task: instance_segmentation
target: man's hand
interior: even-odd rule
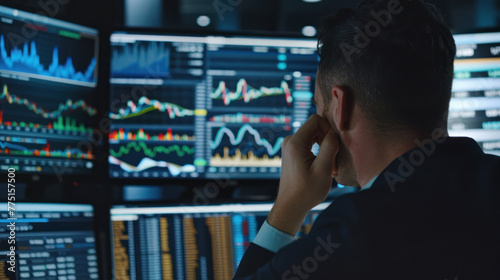
[[[336,175],[337,169],[335,163],[335,159],[339,149],[339,142],[338,137],[328,122],[323,118],[318,115],[313,115],[308,119],[294,135],[285,138],[282,147],[282,159],[281,176],[278,194],[276,201],[268,217],[268,223],[274,227],[284,232],[295,235],[299,229],[307,213],[314,207],[325,200],[330,189],[332,182],[333,175]],[[310,151],[314,143],[318,143],[320,147],[317,157]]]

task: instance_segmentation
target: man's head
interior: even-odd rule
[[[445,129],[453,77],[453,65],[456,49],[453,37],[436,10],[420,0],[365,0],[354,9],[342,9],[335,15],[324,20],[319,30],[318,51],[321,58],[318,71],[315,99],[319,104],[317,113],[326,117],[344,142],[344,133],[350,129],[349,124],[357,110],[367,120],[374,135],[389,140],[397,140],[399,135],[410,131],[417,135],[428,135],[434,129],[439,127]],[[355,176],[354,169],[349,149],[341,146],[338,159],[339,173],[339,177],[346,177],[346,183],[352,183],[349,178]],[[331,108],[338,105],[338,99],[333,106],[331,101],[339,96],[334,90],[342,91],[342,106],[346,109],[340,127],[338,123],[339,119]]]

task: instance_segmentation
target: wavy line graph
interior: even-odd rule
[[[22,151],[26,151],[29,149],[25,147],[20,145],[14,144],[7,142],[0,142],[0,149],[13,149]]]
[[[175,152],[178,157],[183,157],[186,155],[192,155],[195,151],[195,147],[190,147],[186,145],[178,146],[180,145],[164,146],[155,146],[152,148],[148,147],[146,143],[142,142],[130,142],[125,146],[120,146],[119,150],[117,151],[111,149],[110,154],[115,157],[121,157],[128,154],[133,150],[136,152],[141,152],[145,154],[144,155],[155,158],[158,153],[165,154],[170,154]]]
[[[251,126],[246,124],[240,128],[236,136],[234,134],[229,128],[225,127],[220,128],[216,134],[214,140],[210,144],[210,149],[214,150],[219,147],[224,136],[227,135],[231,144],[235,146],[239,145],[243,140],[244,137],[247,132],[253,136],[256,144],[265,148],[267,152],[270,156],[276,155],[280,150],[284,139],[284,137],[278,137],[274,145],[274,146],[265,139],[262,139],[258,131]]]
[[[289,124],[291,121],[291,117],[283,115],[264,115],[236,113],[237,114],[232,114],[216,115],[208,119],[212,122],[237,123],[261,123],[284,124]]]
[[[135,117],[142,115],[151,111],[157,110],[161,112],[167,112],[171,120],[177,117],[194,116],[194,110],[184,108],[176,104],[168,102],[163,102],[156,100],[151,100],[143,96],[138,100],[137,105],[132,101],[127,101],[127,109],[123,108],[119,109],[118,114],[110,113],[110,118],[117,120],[130,118]]]
[[[220,81],[218,87],[210,94],[210,98],[215,99],[222,99],[225,106],[229,106],[232,101],[238,100],[242,100],[246,103],[259,98],[268,96],[285,95],[285,99],[289,106],[292,103],[293,99],[288,83],[286,81],[282,81],[280,87],[272,87],[270,88],[266,87],[254,88],[249,85],[245,79],[240,79],[237,84],[236,91],[233,92],[227,89],[225,81]]]
[[[182,166],[177,164],[164,161],[157,161],[150,158],[145,158],[141,159],[141,160],[137,166],[128,163],[116,158],[112,156],[109,156],[108,160],[110,164],[114,165],[118,165],[121,169],[127,172],[140,172],[148,169],[157,167],[164,168],[168,168],[169,172],[174,176],[178,176],[181,173],[190,173],[196,171],[196,167],[191,164],[187,164]]]
[[[97,114],[97,110],[90,106],[88,106],[84,100],[79,100],[75,102],[69,99],[64,103],[59,104],[58,109],[53,111],[50,111],[39,106],[36,103],[24,98],[21,98],[15,95],[10,93],[6,84],[3,86],[3,90],[0,96],[0,102],[6,100],[10,104],[24,105],[30,110],[44,118],[56,119],[65,113],[71,111],[78,109],[81,109],[89,115],[93,116]]]
[[[41,75],[45,76],[69,79],[72,80],[86,82],[95,82],[94,73],[97,63],[95,57],[91,59],[91,61],[87,68],[84,72],[78,72],[74,67],[72,58],[68,57],[64,65],[59,65],[59,52],[58,47],[54,47],[52,54],[52,63],[46,68],[40,62],[40,57],[38,56],[36,44],[33,40],[28,48],[28,43],[24,43],[22,50],[15,47],[11,50],[10,57],[7,53],[3,33],[0,36],[0,50],[2,59],[6,69],[15,71]]]

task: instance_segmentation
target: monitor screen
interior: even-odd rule
[[[113,273],[114,279],[231,279],[245,251],[253,240],[271,208],[272,203],[261,203],[259,204],[230,204],[203,206],[143,207],[127,206],[115,206],[111,208],[111,232]],[[303,225],[298,234],[298,238],[308,233],[316,217],[330,203],[322,203],[311,211],[306,218]]]
[[[0,203],[1,210],[0,245],[0,256],[1,262],[0,279],[98,279],[99,275],[94,230],[94,214],[93,207],[89,205],[43,203],[21,203]]]
[[[97,76],[98,31],[93,29],[55,19],[0,6],[0,170],[5,170],[11,167],[22,173],[49,174],[47,173],[84,174],[92,172],[94,153],[88,139],[92,136],[94,118],[97,112],[94,102]]]
[[[112,178],[239,178],[274,179],[279,178],[281,161],[281,145],[284,137],[293,134],[310,115],[318,59],[315,40],[255,37],[184,36],[120,33],[114,33],[111,37],[111,88],[109,172]]]
[[[485,152],[500,155],[500,33],[479,33],[477,34],[463,34],[454,36],[457,47],[457,53],[455,63],[455,78],[453,84],[452,97],[450,105],[449,122],[450,136],[466,136],[474,138],[480,145]]]

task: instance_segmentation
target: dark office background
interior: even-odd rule
[[[4,0],[3,4],[25,9],[35,12],[44,12],[50,16],[52,12],[55,17],[74,21],[82,24],[106,29],[130,27],[158,28],[211,31],[250,32],[274,32],[295,35],[301,35],[305,26],[315,26],[321,18],[345,6],[353,6],[359,1],[331,0],[105,0],[26,0],[22,1]],[[454,33],[500,26],[500,0],[432,0],[427,2],[435,4],[441,11]]]

